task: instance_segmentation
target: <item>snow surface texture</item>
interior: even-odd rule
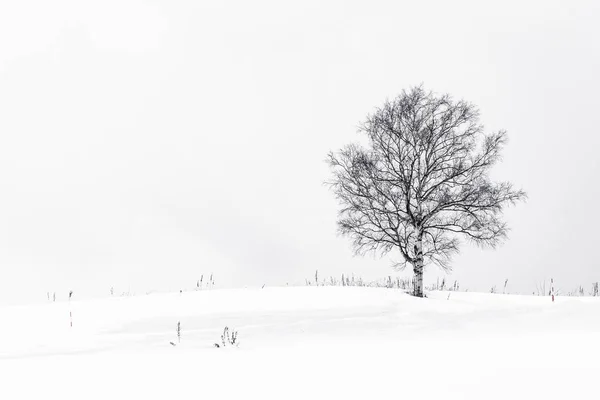
[[[260,289],[213,290],[86,301],[0,308],[0,399],[306,399],[367,398],[478,399],[595,398],[600,350],[600,298],[558,298],[554,304],[546,297],[451,292],[433,292],[428,299],[417,299],[392,289],[345,287],[264,288]],[[225,325],[239,332],[239,348],[215,348]],[[176,327],[181,320],[181,343],[174,347],[169,342],[177,343]],[[73,328],[69,328],[69,306],[73,313]]]

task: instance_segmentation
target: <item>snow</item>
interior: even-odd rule
[[[239,398],[284,399],[386,398],[503,399],[570,398],[581,396],[592,399],[599,367],[600,298],[557,297],[555,304],[547,297],[453,292],[431,292],[428,299],[414,298],[394,289],[346,287],[289,287],[281,288],[213,290],[77,301],[0,308],[0,399],[228,399]],[[239,348],[215,348],[225,325],[239,332]],[[176,327],[181,320],[182,342],[174,347],[169,342],[177,342]],[[69,325],[69,310],[73,313],[73,329]]]

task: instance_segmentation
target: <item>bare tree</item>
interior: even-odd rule
[[[513,189],[512,183],[490,181],[489,169],[500,160],[500,153],[507,139],[505,131],[486,134],[479,120],[479,113],[476,107],[464,101],[455,101],[448,95],[438,96],[419,87],[401,93],[393,101],[387,101],[365,120],[358,130],[368,137],[368,147],[352,144],[327,157],[334,176],[329,183],[341,206],[338,223],[340,233],[352,238],[355,252],[361,255],[371,251],[384,255],[397,247],[403,259],[394,266],[401,269],[411,264],[415,276],[414,295],[423,297],[423,271],[425,265],[432,263],[450,271],[450,257],[458,251],[460,236],[465,237],[480,245],[494,247],[506,237],[508,228],[501,218],[504,207],[526,198],[525,192]]]

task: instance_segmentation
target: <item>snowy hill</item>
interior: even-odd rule
[[[428,299],[417,299],[392,289],[344,287],[291,287],[283,288],[212,290],[71,302],[74,328],[70,328],[68,302],[0,308],[0,399],[224,399],[229,398],[292,399],[376,398],[517,399],[593,397],[599,369],[600,298],[558,298],[554,305],[548,297],[448,292],[433,292]],[[225,325],[239,332],[239,348],[215,348]],[[177,346],[176,327],[181,320],[181,342]]]

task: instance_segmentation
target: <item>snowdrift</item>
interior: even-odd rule
[[[600,298],[557,298],[555,304],[547,297],[451,292],[431,292],[428,299],[417,299],[393,289],[346,287],[287,287],[258,289],[213,290],[54,303],[0,308],[0,399],[231,399],[235,398],[290,399],[378,398],[517,399],[595,397],[595,380],[599,371]],[[225,325],[239,332],[239,346],[215,348]],[[181,322],[181,340],[178,344],[176,327]]]

